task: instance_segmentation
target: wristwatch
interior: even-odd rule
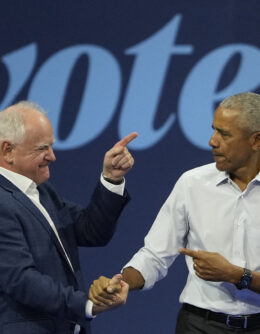
[[[242,276],[240,280],[236,285],[239,290],[249,288],[252,280],[252,274],[251,270],[250,270],[246,268],[244,268],[244,271]]]

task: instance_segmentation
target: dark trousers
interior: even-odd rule
[[[175,334],[224,334],[239,333],[260,334],[260,328],[254,329],[238,329],[228,328],[225,324],[214,321],[198,315],[181,308],[179,312],[177,322]]]

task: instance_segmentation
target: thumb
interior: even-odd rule
[[[107,288],[107,292],[112,293],[121,291],[121,287],[120,283],[122,279],[122,275],[121,274],[117,274],[113,276],[111,280],[110,280]]]

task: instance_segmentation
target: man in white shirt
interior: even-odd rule
[[[50,122],[40,107],[25,100],[0,112],[0,261],[0,334],[16,333],[23,334],[90,334],[90,320],[98,313],[125,303],[128,291],[128,285],[121,281],[121,275],[117,275],[110,281],[122,289],[108,305],[93,305],[84,289],[81,274],[77,246],[103,246],[108,243],[114,232],[118,218],[129,198],[124,188],[124,175],[132,168],[134,161],[126,146],[132,140],[136,137],[138,133],[132,133],[117,143],[106,153],[103,164],[103,173],[88,206],[84,207],[61,198],[47,181],[50,176],[49,164],[56,160],[52,146],[54,142],[53,130]]]
[[[214,132],[209,142],[215,159],[215,163],[190,170],[181,176],[159,213],[144,241],[144,245],[125,266],[123,272],[123,280],[129,284],[130,289],[148,289],[166,275],[169,267],[180,253],[186,255],[186,262],[188,269],[188,278],[180,297],[183,306],[178,315],[176,334],[213,334],[232,333],[240,331],[260,334],[260,204],[260,95],[253,93],[241,93],[225,99],[216,110],[212,126]],[[107,278],[101,277],[92,287],[90,293],[91,299],[97,303],[109,300],[106,288],[114,291]],[[97,291],[100,287],[104,290],[101,294]]]

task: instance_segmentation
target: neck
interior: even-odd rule
[[[253,169],[248,168],[244,168],[239,170],[233,171],[235,172],[230,172],[230,177],[239,187],[242,191],[244,191],[249,183],[252,181],[259,172],[260,170],[260,166],[257,166],[257,168],[251,168]]]

